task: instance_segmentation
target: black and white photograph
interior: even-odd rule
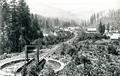
[[[0,0],[0,76],[120,76],[120,0]]]

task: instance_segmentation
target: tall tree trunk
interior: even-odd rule
[[[2,14],[1,13],[2,9],[2,5],[1,7],[2,2],[0,0],[0,44],[1,42],[1,32],[2,28],[1,30],[2,22]],[[0,49],[0,56],[2,54],[2,50]],[[0,47],[1,48],[1,44]]]

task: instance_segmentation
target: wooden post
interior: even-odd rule
[[[25,45],[25,63],[23,71],[23,75],[27,74],[26,73],[26,66],[28,59],[28,54],[27,49],[27,45]]]
[[[28,62],[28,56],[27,45],[25,47],[25,62]]]
[[[38,66],[39,60],[39,46],[37,46],[36,57],[36,63]]]

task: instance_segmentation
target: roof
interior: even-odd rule
[[[48,36],[50,34],[43,33],[43,36]]]
[[[87,28],[87,30],[85,31],[90,32],[97,32],[97,29],[95,28]]]
[[[119,39],[120,38],[120,34],[118,33],[112,33],[114,34],[110,35],[110,39]]]

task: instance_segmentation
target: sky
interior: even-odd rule
[[[61,16],[73,18],[74,17],[78,18],[83,19],[89,18],[90,15],[94,13],[107,10],[112,9],[119,9],[120,7],[120,0],[26,0],[26,1],[29,6],[32,13],[41,14],[39,15],[48,16],[59,16],[57,17]]]

